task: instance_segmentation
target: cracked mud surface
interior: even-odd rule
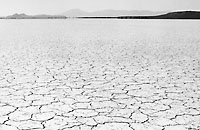
[[[0,57],[0,130],[105,130],[200,130],[200,38],[200,30],[197,30],[193,23],[186,23],[183,25],[177,21],[171,24],[159,22],[152,25],[148,21],[141,23],[138,21],[111,21],[66,21],[37,21],[30,26],[31,21],[27,20],[22,20],[17,22],[18,26],[14,26],[14,21],[5,22],[1,27],[8,32],[0,31],[1,36],[0,41],[1,48]]]

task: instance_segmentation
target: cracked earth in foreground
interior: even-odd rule
[[[200,130],[200,35],[193,25],[185,27],[179,23],[172,23],[180,26],[165,24],[165,26],[157,27],[147,24],[144,29],[139,28],[142,23],[135,21],[136,23],[129,21],[126,23],[114,23],[109,22],[105,24],[97,21],[89,21],[94,24],[86,25],[87,21],[81,21],[77,26],[77,20],[70,23],[58,23],[61,21],[41,21],[37,21],[30,27],[30,21],[22,21],[18,21],[18,26],[10,26],[15,22],[3,23],[10,27],[7,32],[1,31],[0,46],[1,50],[0,55],[0,130],[108,130]],[[183,32],[178,31],[184,27]],[[24,22],[22,27],[19,22]],[[49,27],[44,25],[49,23]],[[58,22],[55,28],[55,22]],[[128,27],[124,25],[128,23]],[[185,31],[185,28],[190,30]]]

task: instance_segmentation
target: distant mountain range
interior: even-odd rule
[[[15,14],[4,17],[0,17],[0,19],[58,19],[75,18],[106,18],[125,19],[200,19],[200,11],[184,11],[165,13],[167,12],[160,12],[142,11],[135,11],[117,10],[107,10],[92,12],[87,12],[76,9],[72,10],[70,10],[59,15],[48,15],[44,14],[38,15],[27,15],[23,13],[21,14]]]
[[[126,10],[104,10],[92,12],[89,12],[83,11],[79,9],[71,9],[73,10],[69,10],[61,14],[62,15],[63,15],[67,17],[80,17],[84,16],[89,17],[109,17],[124,16],[134,16],[138,15],[141,16],[150,15],[150,16],[162,14],[167,13],[165,12],[160,12],[144,11],[134,10],[130,11]]]

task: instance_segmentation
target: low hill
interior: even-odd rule
[[[16,14],[18,13],[11,15],[10,15],[4,18],[7,19],[60,19],[64,18],[62,19],[67,18],[65,16],[57,15],[42,15],[44,14],[40,15],[27,15],[23,13],[21,14]]]
[[[182,11],[178,12],[171,12],[166,14],[153,16],[120,16],[117,18],[126,19],[200,19],[200,12],[198,11]]]
[[[10,19],[14,18],[13,19],[26,18],[28,18],[31,17],[23,13],[20,14],[16,13],[15,14],[7,16],[6,18]]]

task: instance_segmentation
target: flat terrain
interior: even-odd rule
[[[0,130],[110,130],[200,130],[200,24],[198,21],[180,21],[128,20],[126,21],[120,20],[14,20],[2,20],[0,24],[0,114]]]

